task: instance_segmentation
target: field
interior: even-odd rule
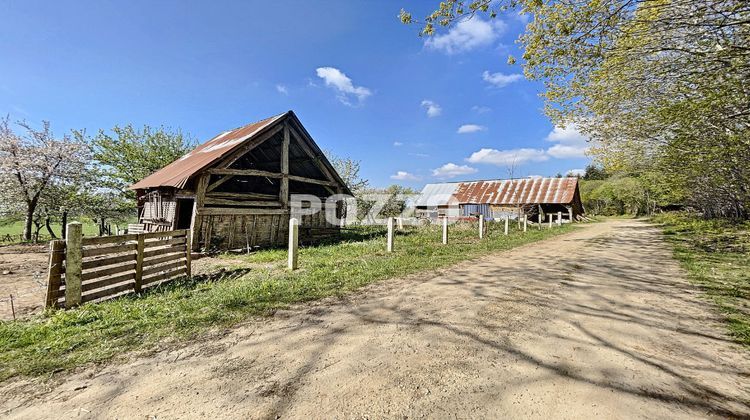
[[[99,304],[89,304],[71,311],[50,311],[27,320],[0,323],[0,381],[19,375],[46,375],[90,363],[106,361],[129,351],[152,349],[169,341],[186,341],[214,328],[230,327],[251,317],[270,314],[293,303],[303,302],[330,296],[341,296],[372,282],[447,266],[492,252],[508,249],[569,231],[570,227],[539,230],[532,228],[526,233],[515,230],[508,236],[502,235],[502,226],[489,223],[488,236],[480,242],[475,225],[452,226],[449,245],[440,244],[441,233],[438,227],[412,228],[396,236],[394,253],[386,253],[384,231],[380,226],[349,230],[341,242],[302,248],[299,255],[300,270],[291,273],[285,269],[286,250],[265,250],[246,255],[234,255],[196,263],[215,267],[202,267],[201,271],[213,273],[195,277],[190,281],[176,282],[138,296],[126,297]]]
[[[717,306],[725,318],[731,334],[735,339],[745,345],[750,347],[750,222],[734,223],[724,220],[705,220],[685,214],[674,213],[655,216],[654,221],[662,224],[667,239],[673,244],[675,257],[689,273],[689,278],[703,289],[707,295]]]
[[[11,243],[16,243],[21,242],[20,236],[23,232],[24,224],[23,220],[4,220],[0,219],[0,245]],[[98,235],[98,227],[91,219],[83,218],[79,220],[71,219],[69,221],[80,221],[83,225],[83,234],[87,236],[94,236]],[[40,241],[49,241],[51,238],[45,226],[39,231],[40,237]],[[59,237],[61,233],[61,227],[59,223],[51,223],[51,226],[56,235]],[[112,229],[116,228],[112,223]],[[126,227],[124,224],[120,228]]]

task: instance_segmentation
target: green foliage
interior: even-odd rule
[[[694,214],[680,213],[666,213],[655,216],[652,220],[662,225],[667,239],[673,244],[675,256],[687,271],[691,280],[702,288],[723,314],[730,333],[736,340],[746,346],[750,345],[750,222],[739,223],[735,221],[723,219],[707,220]]]
[[[678,198],[702,211],[708,217],[750,217],[750,130],[750,90],[746,87],[750,74],[750,24],[750,2],[739,0],[717,2],[709,0],[591,0],[571,2],[528,0],[501,0],[497,2],[476,2],[449,0],[441,2],[424,20],[422,34],[431,36],[439,26],[447,26],[460,19],[470,18],[475,14],[514,9],[533,16],[519,42],[524,46],[523,63],[525,76],[545,83],[545,111],[558,126],[573,123],[594,141],[593,154],[608,172],[637,174],[648,191],[669,189],[670,200]],[[416,22],[407,11],[402,11],[401,18],[404,23]]]
[[[212,329],[231,326],[255,316],[266,314],[293,303],[346,294],[375,281],[443,267],[490,252],[508,249],[570,231],[567,224],[561,228],[523,233],[515,230],[510,236],[501,235],[502,227],[489,224],[488,236],[481,242],[476,236],[476,225],[453,226],[449,245],[442,245],[440,227],[424,227],[398,233],[394,253],[386,253],[383,227],[364,227],[349,231],[343,242],[300,249],[300,270],[292,272],[285,270],[285,252],[281,250],[266,250],[240,257],[233,257],[220,265],[228,269],[222,277],[178,282],[162,286],[138,296],[125,297],[97,304],[86,304],[77,309],[65,311],[50,311],[28,320],[0,322],[0,381],[19,375],[49,375],[55,372],[91,363],[102,362],[136,349],[148,350],[167,338],[177,343],[190,341]]]
[[[154,128],[146,125],[138,129],[129,124],[123,127],[117,126],[113,127],[110,133],[100,130],[98,134],[90,140],[94,153],[93,157],[100,167],[100,178],[106,187],[121,191],[126,189],[130,185],[142,179],[183,156],[195,147],[195,143],[188,135],[184,135],[180,130],[174,130],[163,127]],[[76,132],[77,136],[85,138],[84,132]]]

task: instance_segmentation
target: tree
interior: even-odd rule
[[[93,157],[99,166],[101,186],[120,191],[126,191],[127,187],[153,173],[183,156],[195,147],[195,142],[189,135],[185,135],[179,130],[173,130],[162,126],[155,128],[145,125],[140,130],[130,124],[123,126],[114,126],[110,133],[100,130],[97,135],[90,139],[93,150]],[[76,136],[82,139],[87,138],[84,131],[76,131]]]
[[[609,0],[595,1],[483,0],[479,1],[445,0],[422,21],[421,35],[431,35],[441,28],[482,13],[493,17],[511,9],[533,16],[519,42],[524,46],[523,62],[524,72],[529,79],[545,81],[545,110],[556,125],[573,123],[594,141],[593,153],[606,171],[651,176],[639,178],[644,182],[667,180],[671,188],[708,216],[750,217],[750,166],[745,164],[750,157],[750,114],[750,90],[747,82],[750,78],[750,3],[742,0]],[[402,11],[401,20],[406,23],[415,22],[407,11]]]
[[[360,176],[360,170],[361,162],[350,158],[344,158],[337,156],[330,152],[325,152],[326,155],[334,168],[355,197],[359,197],[361,195],[368,189],[369,181]]]
[[[590,164],[586,166],[582,179],[587,180],[603,180],[608,178],[608,175],[604,169],[600,166],[595,164]]]
[[[1,206],[8,212],[21,211],[24,217],[24,239],[31,240],[36,211],[40,201],[46,198],[44,194],[54,186],[75,184],[85,172],[88,160],[88,149],[85,144],[75,140],[69,136],[55,137],[50,128],[49,122],[43,121],[42,128],[38,130],[23,122],[18,123],[24,130],[22,135],[16,134],[10,126],[10,117],[0,120],[0,173],[3,183]],[[37,233],[41,226],[37,223]]]

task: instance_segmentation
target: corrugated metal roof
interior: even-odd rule
[[[284,113],[229,131],[221,133],[182,157],[138,182],[130,186],[130,189],[140,189],[160,187],[167,187],[184,188],[191,176],[229,153],[247,140],[257,135],[276,121],[292,111]]]
[[[426,206],[430,207],[432,206],[447,205],[451,199],[459,184],[457,183],[441,183],[439,184],[427,184],[422,191],[420,195],[415,202],[415,206]]]
[[[574,176],[564,178],[546,178],[463,182],[455,184],[442,184],[446,185],[457,185],[454,195],[459,203],[507,205],[526,204],[567,204],[572,202],[574,198],[578,180]]]

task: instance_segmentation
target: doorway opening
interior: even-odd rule
[[[190,229],[193,215],[194,199],[190,198],[178,198],[177,201],[177,211],[176,218],[175,229]]]

